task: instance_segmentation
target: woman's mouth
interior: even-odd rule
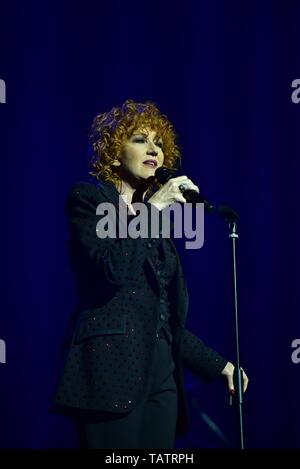
[[[143,164],[148,165],[152,167],[156,168],[157,164],[157,162],[153,160],[147,160],[143,162]]]

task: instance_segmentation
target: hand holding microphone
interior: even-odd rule
[[[209,211],[213,211],[214,207],[200,195],[200,191],[197,185],[196,185],[186,176],[182,176],[174,177],[175,171],[164,167],[160,167],[155,172],[155,177],[163,186],[147,201],[152,203],[160,210],[176,202],[187,203],[185,202],[196,203],[204,203],[205,208]]]
[[[200,189],[186,176],[180,176],[174,178],[172,174],[167,181],[163,181],[163,186],[147,201],[154,205],[160,210],[161,210],[176,202],[186,203],[187,201],[184,195],[186,190],[190,190],[199,195]],[[160,182],[159,178],[157,178]]]

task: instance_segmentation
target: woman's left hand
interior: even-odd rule
[[[231,393],[236,390],[234,388],[233,376],[235,367],[234,366],[231,362],[228,362],[222,371],[221,374],[226,377],[229,391]],[[248,386],[249,380],[246,374],[242,368],[243,378],[243,392],[246,392]]]

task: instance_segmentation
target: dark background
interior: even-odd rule
[[[300,76],[300,1],[245,0],[241,1],[108,1],[70,3],[52,0],[39,3],[25,2],[1,4],[0,55],[0,78],[6,81],[8,103],[0,105],[1,199],[1,265],[2,277],[0,338],[6,341],[8,363],[0,364],[1,448],[51,448],[78,447],[77,437],[71,421],[50,411],[60,363],[58,354],[75,300],[65,243],[67,237],[64,201],[70,186],[77,181],[86,179],[91,151],[88,142],[89,127],[94,116],[130,98],[142,102],[152,99],[174,124],[179,136],[183,158],[183,174],[189,175],[213,203],[229,203],[239,212],[238,271],[242,363],[250,378],[250,385],[245,401],[245,443],[250,448],[300,447],[300,407],[299,402],[300,366],[291,362],[291,340],[300,337],[299,236],[299,140],[300,106],[291,101],[291,82]],[[208,344],[233,361],[234,345],[230,244],[227,225],[212,216],[205,216],[205,246],[198,251],[184,250],[182,242],[178,243],[190,295],[189,327]],[[232,444],[236,443],[235,413],[228,406],[226,387],[222,380],[208,386],[187,373],[186,385],[193,417],[191,430],[185,438],[178,441],[178,447],[223,447],[222,443],[200,417],[204,411],[229,438]]]

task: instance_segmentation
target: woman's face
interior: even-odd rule
[[[118,163],[120,177],[126,179],[133,179],[144,183],[149,177],[153,176],[157,168],[163,165],[164,159],[164,155],[162,149],[162,139],[156,136],[156,131],[154,131],[149,128],[144,128],[135,130],[130,138],[125,141],[123,151],[120,159]]]

